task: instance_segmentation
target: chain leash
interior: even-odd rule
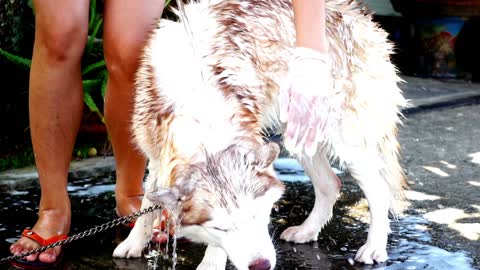
[[[125,224],[141,216],[153,211],[162,209],[163,207],[159,205],[152,206],[126,216],[122,217],[116,219],[100,225],[98,225],[92,228],[76,234],[69,237],[63,240],[58,241],[49,245],[40,247],[31,251],[16,255],[14,255],[0,259],[0,265],[9,261],[22,258],[30,255],[43,252],[54,247],[61,246],[74,241],[77,240],[94,235],[98,233],[115,227],[121,224]]]

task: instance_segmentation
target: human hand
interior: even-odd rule
[[[313,156],[316,152],[318,145],[324,141],[325,130],[331,109],[330,98],[332,91],[333,85],[331,77],[331,69],[328,55],[308,48],[297,47],[289,64],[289,71],[288,84],[284,87],[280,89],[279,104],[280,102],[280,120],[287,124],[284,136],[285,146],[291,151],[295,153],[301,153],[303,149],[308,156]]]

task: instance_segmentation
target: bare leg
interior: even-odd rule
[[[148,34],[155,27],[156,19],[160,17],[163,10],[164,0],[144,0],[140,1],[120,0],[106,0],[105,7],[104,48],[109,76],[105,101],[105,115],[109,134],[111,138],[116,164],[117,181],[115,190],[118,214],[123,216],[131,213],[139,209],[143,192],[142,184],[146,163],[145,159],[136,148],[132,141],[132,135],[130,129],[131,117],[133,109],[133,95],[134,77],[139,63],[139,59]]]
[[[32,230],[45,238],[68,233],[70,228],[70,203],[67,191],[67,176],[75,140],[82,114],[83,103],[81,79],[80,62],[87,36],[88,12],[89,0],[40,0],[34,2],[36,14],[36,29],[30,80],[29,105],[31,134],[36,163],[39,174],[41,197],[39,208],[39,218]],[[40,244],[23,237],[11,246],[10,251],[17,254],[36,248]],[[26,258],[32,261],[38,258],[46,263],[55,261],[61,248],[54,248],[39,255],[32,255]]]
[[[299,243],[303,243],[311,241],[315,241],[318,239],[318,235],[323,226],[331,219],[333,206],[337,198],[341,185],[340,181],[331,168],[327,158],[323,152],[319,152],[310,159],[306,154],[300,160],[313,184],[315,192],[315,202],[314,207],[308,218],[299,226],[293,226],[288,228],[281,234],[280,238],[284,240]]]

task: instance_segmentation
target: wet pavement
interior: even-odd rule
[[[299,224],[305,219],[313,205],[313,189],[299,164],[288,158],[281,158],[274,164],[279,176],[287,185],[286,193],[273,209],[271,229],[278,255],[277,269],[480,269],[480,162],[480,107],[475,99],[472,105],[438,108],[431,110],[417,110],[408,114],[399,136],[402,147],[403,162],[411,189],[407,194],[409,201],[405,213],[392,222],[392,231],[388,245],[389,261],[383,265],[367,266],[351,263],[356,251],[366,240],[368,219],[368,207],[361,191],[348,174],[340,174],[344,184],[341,195],[335,206],[333,220],[322,230],[318,241],[309,244],[295,245],[278,240],[280,233],[288,226]],[[114,173],[104,167],[93,172],[72,174],[69,189],[72,200],[73,222],[73,234],[115,218],[114,203]],[[129,232],[124,228],[117,228],[67,245],[62,269],[151,269],[155,258],[130,260],[112,259],[111,254],[116,245]],[[8,248],[25,227],[31,225],[36,218],[39,189],[34,185],[16,185],[15,191],[3,188],[0,181],[0,258],[9,255]],[[203,255],[204,246],[190,243],[179,243],[177,249],[178,261],[175,269],[195,269]],[[157,269],[168,269],[172,267],[172,261],[157,256]],[[5,265],[0,265],[0,269],[11,269]]]
[[[286,193],[273,210],[271,231],[276,241],[275,245],[278,253],[278,265],[276,269],[474,269],[472,255],[458,247],[453,250],[438,247],[437,241],[430,231],[436,226],[414,211],[408,209],[407,214],[392,223],[393,232],[390,237],[388,250],[391,259],[385,264],[372,267],[358,264],[350,265],[357,248],[361,246],[366,238],[366,229],[367,205],[359,189],[348,176],[343,176],[344,182],[343,192],[336,205],[333,219],[322,231],[318,241],[310,244],[296,245],[277,240],[280,232],[289,225],[297,224],[305,219],[313,202],[313,187],[306,179],[301,169],[295,161],[288,159],[281,159],[275,164],[280,177],[287,185]],[[100,177],[71,179],[69,189],[72,199],[74,234],[115,218],[113,189],[114,185],[113,174],[109,173]],[[152,269],[147,259],[124,260],[111,258],[111,254],[117,242],[124,238],[128,232],[124,227],[99,233],[95,236],[72,243],[66,249],[63,269]],[[23,228],[36,219],[36,203],[39,198],[39,191],[35,187],[25,190],[1,194],[3,199],[0,203],[0,240],[0,254],[8,255],[8,245],[14,241]],[[193,269],[201,260],[204,248],[201,244],[179,243],[177,248],[178,260],[176,269]],[[169,269],[172,265],[171,261],[158,258],[158,269]],[[1,265],[0,269],[10,269]]]

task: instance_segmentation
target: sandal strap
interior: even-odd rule
[[[38,243],[42,246],[46,246],[68,238],[68,236],[64,234],[65,235],[57,235],[50,238],[46,239],[42,237],[33,231],[27,228],[22,232],[22,236],[26,237]]]

